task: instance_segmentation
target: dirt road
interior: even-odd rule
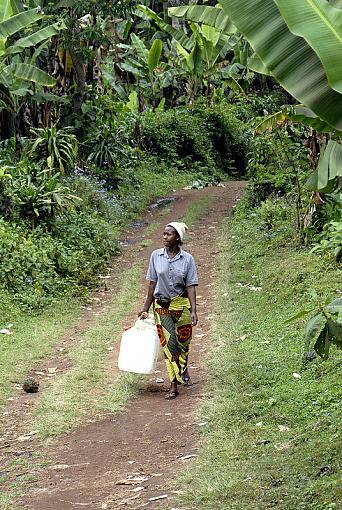
[[[197,263],[200,280],[198,294],[199,324],[195,329],[190,354],[190,373],[196,384],[188,388],[181,388],[179,397],[173,401],[164,400],[165,386],[156,381],[160,378],[167,379],[162,361],[157,368],[159,372],[152,377],[147,377],[144,388],[124,412],[116,415],[110,413],[52,441],[41,443],[33,438],[28,445],[30,453],[40,448],[48,462],[47,469],[40,466],[35,472],[35,479],[28,487],[26,494],[16,500],[16,508],[34,510],[71,510],[79,508],[97,509],[146,508],[151,510],[176,508],[177,486],[175,482],[177,476],[195,461],[199,450],[199,432],[201,425],[195,414],[210,388],[205,377],[205,365],[207,353],[210,348],[212,314],[217,303],[213,282],[216,272],[217,249],[215,242],[221,221],[229,215],[236,200],[243,193],[244,183],[232,182],[223,187],[211,187],[200,190],[183,191],[174,195],[176,199],[165,216],[161,218],[151,210],[142,221],[142,225],[158,221],[156,229],[149,237],[152,241],[149,247],[137,252],[133,247],[140,238],[144,227],[128,231],[123,252],[119,260],[114,262],[118,279],[136,257],[144,257],[147,266],[148,256],[152,250],[161,246],[161,231],[167,222],[181,218],[192,203],[205,195],[210,195],[209,207],[204,209],[194,228],[190,242],[185,242],[184,248],[193,254]],[[22,446],[16,442],[25,429],[25,423],[34,409],[38,396],[24,394],[11,401],[1,417],[3,430],[8,430],[7,447],[5,442],[0,451],[1,466],[5,466],[17,456]],[[75,327],[75,333],[86,330],[92,322],[94,312],[85,310],[84,315]],[[125,319],[125,324],[133,319],[144,301],[143,295],[141,300]],[[116,371],[117,349],[110,354],[109,362],[112,370]],[[114,280],[106,292],[107,301],[115,290]],[[43,361],[37,369],[43,370],[45,366],[52,366],[50,359]],[[59,362],[57,345],[53,365]],[[102,311],[97,309],[97,315]]]

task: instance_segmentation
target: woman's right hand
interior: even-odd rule
[[[148,312],[146,311],[141,311],[140,313],[139,311],[138,318],[143,320],[147,318],[148,318]]]

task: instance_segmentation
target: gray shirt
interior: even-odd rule
[[[165,248],[161,248],[152,252],[150,259],[146,280],[158,282],[153,296],[157,298],[163,297],[172,298],[176,296],[181,296],[184,292],[186,287],[193,285],[198,285],[198,280],[196,267],[194,259],[188,252],[181,250],[174,258],[170,259]]]

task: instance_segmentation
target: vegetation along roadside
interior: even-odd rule
[[[294,247],[291,222],[275,222],[271,230],[266,229],[259,208],[251,215],[246,216],[243,205],[239,205],[235,218],[226,222],[218,247],[220,251],[220,269],[217,279],[218,293],[214,331],[215,342],[209,362],[210,396],[200,411],[202,446],[199,462],[179,480],[183,491],[182,502],[188,508],[215,510],[220,500],[220,510],[237,510],[275,508],[285,510],[292,508],[313,509],[338,509],[342,503],[341,410],[341,380],[342,354],[336,347],[332,349],[328,361],[322,361],[313,351],[306,353],[303,338],[304,324],[285,323],[287,319],[300,309],[308,307],[312,299],[310,289],[317,288],[322,297],[332,299],[341,296],[341,273],[334,264]]]

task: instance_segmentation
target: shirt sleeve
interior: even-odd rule
[[[198,285],[198,278],[196,266],[194,259],[192,256],[190,256],[187,274],[186,276],[185,283],[186,287],[193,285]]]
[[[149,265],[146,277],[147,280],[157,282],[158,280],[157,273],[155,268],[153,252],[150,258]]]

